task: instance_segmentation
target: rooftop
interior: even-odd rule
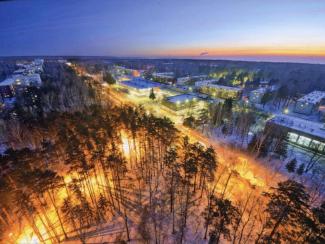
[[[262,87],[257,89],[251,91],[251,92],[256,93],[264,93],[268,90],[267,89]]]
[[[35,84],[41,84],[42,82],[41,78],[39,74],[26,74],[28,75],[15,74],[1,82],[0,81],[0,86],[19,85],[31,85],[32,83]]]
[[[15,71],[12,73],[17,74],[24,73],[25,71],[25,69],[19,69]]]
[[[16,80],[11,77],[7,78],[4,80],[0,82],[0,86],[6,86],[13,85],[14,84]]]
[[[212,88],[220,89],[225,90],[229,90],[236,91],[238,92],[242,90],[241,88],[237,87],[233,87],[220,85],[214,84],[208,84],[206,85],[202,85],[204,86]]]
[[[139,78],[135,78],[135,79],[124,81],[121,82],[121,84],[138,89],[148,89],[158,87],[162,86],[161,85],[161,84],[143,79]]]
[[[175,75],[174,72],[156,72],[152,74],[153,76],[163,78],[174,78]]]
[[[181,95],[172,96],[167,98],[166,100],[172,103],[180,103],[189,101],[198,99],[198,97],[194,95],[190,94],[179,94]]]
[[[271,83],[267,80],[260,80],[259,83],[262,84],[268,84]]]
[[[307,120],[287,115],[277,115],[277,116],[271,119],[270,122],[289,128],[296,130],[296,131],[300,131],[313,136],[318,137],[325,140],[325,128],[323,123],[314,122]]]
[[[203,80],[197,81],[195,82],[195,86],[202,86],[216,82],[218,81],[214,79],[210,79],[208,80]]]
[[[321,100],[325,98],[325,92],[321,91],[314,91],[304,96],[297,100],[299,101],[297,102],[301,102],[315,104],[319,103]]]

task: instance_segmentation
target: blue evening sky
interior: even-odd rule
[[[267,60],[325,62],[325,0],[198,0],[15,0],[11,1],[0,1],[0,56],[25,55],[81,55],[163,57],[204,57],[199,54],[205,52],[205,57],[218,57],[253,60]]]

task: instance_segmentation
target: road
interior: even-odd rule
[[[270,186],[275,186],[280,181],[284,180],[286,178],[264,162],[255,158],[248,154],[219,142],[217,138],[209,138],[196,130],[185,127],[181,123],[181,119],[178,117],[161,108],[161,105],[157,102],[153,102],[149,99],[145,100],[144,98],[139,99],[122,92],[118,92],[105,86],[103,95],[105,99],[108,99],[117,105],[122,105],[122,104],[134,106],[142,105],[147,111],[159,117],[168,117],[175,123],[177,128],[183,135],[187,135],[192,141],[197,141],[207,146],[212,146],[217,153],[219,165],[219,171],[223,172],[224,176],[221,181],[225,181],[228,176],[227,172],[236,171],[238,174],[236,178],[232,179],[232,194],[237,195],[243,195],[243,191],[249,191],[253,188],[258,190],[259,192],[268,190]]]

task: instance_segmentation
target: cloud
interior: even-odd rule
[[[206,56],[210,53],[207,52],[201,52],[199,56]]]

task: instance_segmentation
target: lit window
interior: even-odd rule
[[[298,138],[298,135],[294,133],[289,132],[289,141],[294,142],[296,142]]]
[[[297,143],[300,145],[305,146],[307,146],[308,147],[311,141],[311,139],[303,136],[300,136],[300,137]]]

